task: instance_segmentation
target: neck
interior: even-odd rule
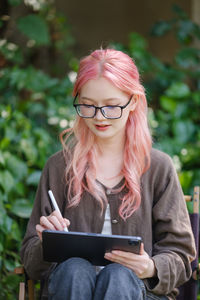
[[[123,140],[119,139],[119,135],[117,139],[109,139],[99,140],[97,141],[98,153],[98,158],[96,162],[96,179],[98,179],[101,183],[110,188],[112,188],[118,184],[123,177],[121,171],[123,167],[123,157],[124,153],[125,137]]]
[[[124,135],[121,139],[117,138],[109,139],[98,139],[97,142],[98,147],[100,155],[106,156],[108,155],[112,155],[112,157],[122,155],[124,151],[125,140],[125,136]]]

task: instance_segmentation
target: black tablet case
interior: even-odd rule
[[[141,241],[141,237],[132,236],[110,235],[76,232],[71,232],[57,231],[45,230],[42,234],[43,258],[44,260],[50,262],[61,262],[71,257],[80,257],[89,260],[93,264],[99,266],[103,266],[112,263],[104,258],[104,254],[113,250],[119,250],[131,252],[139,254]]]

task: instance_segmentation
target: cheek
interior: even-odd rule
[[[129,114],[131,112],[127,112],[129,113],[125,113],[122,117],[121,120],[121,125],[124,126],[125,126],[128,120],[129,116]]]
[[[92,128],[92,123],[90,119],[83,119],[86,126],[90,129]]]
[[[83,120],[85,124],[85,125],[89,127],[90,121],[87,119],[83,119]]]

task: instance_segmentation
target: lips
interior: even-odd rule
[[[96,124],[95,125],[96,129],[102,131],[103,131],[107,130],[110,126],[111,125],[106,125],[100,124],[102,125]]]

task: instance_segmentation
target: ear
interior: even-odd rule
[[[132,99],[131,100],[130,107],[130,111],[134,111],[136,107],[139,100],[139,95],[133,95]]]

